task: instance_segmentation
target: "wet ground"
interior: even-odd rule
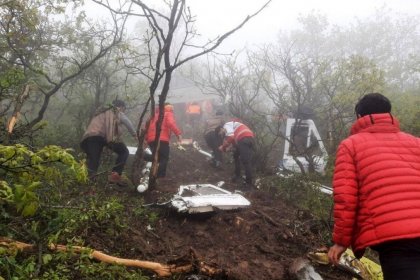
[[[232,164],[227,162],[222,169],[213,169],[206,158],[189,146],[186,151],[180,151],[172,145],[167,180],[161,180],[156,188],[141,195],[131,188],[116,192],[114,188],[104,188],[104,195],[118,195],[124,202],[129,220],[128,228],[117,235],[111,236],[101,232],[93,232],[87,241],[91,247],[122,257],[166,263],[194,252],[198,260],[216,267],[223,272],[211,278],[194,275],[183,275],[173,279],[296,279],[288,271],[293,260],[300,257],[306,258],[306,253],[325,246],[317,231],[308,226],[308,216],[302,215],[298,210],[287,205],[274,193],[258,190],[243,194],[252,203],[249,208],[239,210],[219,211],[209,214],[192,215],[180,214],[166,207],[154,208],[157,216],[146,219],[130,214],[142,203],[161,203],[169,200],[181,184],[208,183],[216,185],[218,181],[226,181],[224,188],[230,191],[240,189],[240,185],[228,182],[232,175]],[[350,275],[330,266],[313,264],[317,272],[325,279],[353,279]]]

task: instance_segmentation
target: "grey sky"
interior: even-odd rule
[[[363,18],[373,15],[376,10],[384,6],[396,13],[415,15],[420,15],[420,0],[272,0],[268,7],[255,18],[254,18],[228,40],[223,48],[237,47],[256,44],[265,43],[275,39],[277,33],[281,30],[289,29],[297,24],[297,19],[299,15],[306,15],[313,11],[318,12],[327,16],[330,23],[342,25],[354,20],[356,17]],[[209,1],[199,0],[192,0],[187,2],[193,13],[197,15],[197,25],[202,34],[208,36],[214,36],[232,28],[248,15],[254,12],[266,2],[266,0],[213,0]]]
[[[384,7],[391,10],[395,13],[414,15],[420,16],[420,0],[272,0],[268,7],[264,10],[256,17],[252,19],[240,30],[224,41],[219,51],[228,52],[235,48],[241,48],[245,46],[251,47],[257,45],[274,41],[279,31],[290,29],[297,25],[297,18],[301,15],[306,15],[313,11],[327,16],[330,24],[335,24],[342,25],[352,21],[356,18],[365,18],[374,14],[377,9]],[[259,9],[267,0],[187,0],[187,4],[191,9],[192,14],[197,16],[196,27],[204,39],[210,38],[211,39],[235,27],[248,15],[253,13]],[[86,1],[89,15],[93,17],[108,15],[98,5],[94,4],[90,1]],[[157,8],[161,0],[144,0],[144,2]],[[113,0],[110,3],[118,4],[117,0]]]

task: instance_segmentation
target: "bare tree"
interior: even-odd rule
[[[265,89],[270,82],[270,77],[263,64],[251,53],[247,52],[245,58],[241,57],[242,52],[231,56],[209,56],[206,64],[199,68],[198,67],[191,69],[191,75],[196,85],[205,93],[218,96],[223,105],[229,112],[232,117],[238,118],[245,123],[254,131],[255,135],[256,148],[255,165],[258,171],[266,171],[269,163],[274,159],[278,160],[277,156],[280,152],[278,149],[279,140],[283,138],[282,125],[285,125],[281,120],[277,121],[277,116],[282,115],[267,97],[267,93]]]
[[[2,99],[2,102],[11,104],[15,112],[9,122],[9,137],[18,138],[28,134],[42,121],[52,96],[56,94],[62,87],[66,83],[78,76],[109,52],[115,46],[121,42],[125,23],[127,17],[123,15],[113,15],[111,29],[107,28],[100,30],[89,22],[82,16],[78,17],[75,25],[69,21],[63,22],[55,22],[48,17],[45,5],[41,2],[12,1],[1,6],[0,12],[2,17],[0,28],[1,44],[5,47],[0,54],[1,64],[10,69],[17,69],[24,77],[21,82],[21,87],[25,89],[30,85],[29,90],[23,99],[20,93],[12,95],[7,99]],[[38,100],[40,105],[36,107],[37,111],[34,116],[18,126],[14,127],[19,111],[23,108],[23,103],[38,95],[43,96]],[[85,42],[94,38],[98,38],[98,43],[90,53],[81,53]],[[51,2],[54,8],[58,7]]]
[[[271,74],[272,82],[266,89],[268,95],[278,109],[285,110],[296,119],[297,127],[299,126],[299,121],[306,117],[311,117],[316,121],[329,154],[334,154],[338,144],[347,133],[349,124],[353,121],[354,116],[353,111],[354,100],[366,93],[381,89],[383,84],[381,71],[368,59],[358,56],[345,56],[338,58],[331,54],[321,46],[317,46],[321,41],[316,35],[314,40],[305,41],[299,39],[303,37],[301,33],[291,33],[295,35],[281,37],[278,44],[265,47],[259,55],[261,62]],[[291,144],[293,155],[303,174],[303,166],[298,160],[297,155],[303,156],[309,164],[309,171],[313,173],[316,162],[313,148],[295,144],[294,140],[299,130],[293,130],[290,139],[284,139]]]
[[[150,116],[149,120],[154,116],[155,104],[155,98],[158,91],[159,118],[156,124],[155,152],[153,150],[153,162],[149,180],[149,187],[154,187],[156,183],[156,178],[158,158],[159,142],[161,127],[164,116],[164,106],[170,86],[172,75],[175,70],[187,62],[213,51],[227,38],[242,27],[246,23],[262,11],[272,0],[268,0],[257,12],[248,16],[233,29],[209,41],[202,45],[195,44],[193,39],[198,36],[194,23],[195,19],[186,3],[186,0],[161,1],[165,6],[165,12],[161,12],[153,8],[144,1],[134,0],[125,2],[135,5],[137,9],[127,8],[123,14],[145,18],[148,24],[149,28],[144,36],[143,40],[147,50],[148,63],[137,68],[138,72],[149,80],[149,99],[147,104],[150,109]],[[142,163],[142,149],[137,149],[137,151],[133,165],[132,182],[139,182],[140,178],[140,167]],[[145,109],[141,114],[138,126],[138,137],[140,145],[143,143],[145,134],[150,124],[147,121],[145,130],[140,129],[146,114]],[[107,1],[93,0],[95,2],[108,8],[114,13],[121,13],[121,11],[111,7]],[[181,42],[177,42],[174,38],[178,31],[182,31]],[[187,49],[193,54],[185,55]]]

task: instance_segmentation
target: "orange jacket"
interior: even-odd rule
[[[398,120],[390,114],[371,114],[358,119],[353,125],[351,131],[352,135],[340,143],[337,153],[333,180],[334,200],[334,220],[333,241],[337,244],[347,247],[351,246],[357,256],[361,257],[366,247],[393,240],[420,237],[420,139],[400,131]]]
[[[192,104],[188,105],[186,113],[189,114],[193,114],[197,115],[201,114],[201,109],[199,105],[197,104]]]
[[[173,107],[170,105],[166,105],[168,106],[165,106],[164,118],[162,123],[160,137],[160,141],[164,141],[169,142],[171,136],[171,132],[172,132],[177,136],[181,135],[181,131],[177,126],[174,116],[173,111]],[[150,143],[154,141],[156,136],[156,125],[159,115],[159,111],[160,110],[156,109],[155,114],[152,120],[151,121],[149,128],[146,135],[146,143]]]

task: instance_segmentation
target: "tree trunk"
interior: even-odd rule
[[[30,85],[26,84],[23,90],[16,99],[16,104],[12,115],[8,121],[7,128],[7,134],[6,138],[5,143],[8,144],[12,135],[15,126],[19,118],[21,110],[25,101],[29,96],[30,89]]]

